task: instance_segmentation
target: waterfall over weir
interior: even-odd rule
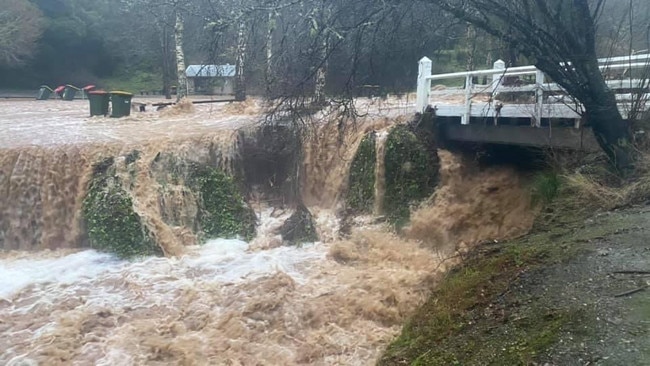
[[[529,230],[535,212],[516,172],[508,168],[479,169],[461,157],[441,151],[438,191],[411,215],[413,223],[399,237],[388,224],[371,214],[384,214],[380,205],[372,205],[370,213],[350,219],[346,205],[349,173],[362,138],[375,130],[378,160],[390,149],[386,146],[391,125],[407,118],[376,113],[342,129],[335,123],[316,124],[292,151],[295,135],[285,128],[257,128],[259,110],[253,103],[200,107],[188,111],[148,112],[123,119],[85,118],[85,103],[12,102],[0,109],[0,211],[0,350],[0,364],[72,364],[125,365],[153,364],[222,365],[275,364],[372,365],[386,344],[398,333],[404,320],[420,304],[440,273],[456,262],[447,258],[460,246],[470,246],[480,240],[513,237]],[[160,247],[163,255],[138,257],[128,260],[89,249],[93,237],[105,238],[87,217],[89,203],[104,202],[115,195],[130,214],[120,228],[136,228],[136,234]],[[232,215],[255,213],[255,236],[246,238],[237,231],[249,232],[229,215],[218,216],[206,191],[215,181],[233,184],[245,200],[245,211],[231,210]],[[311,212],[320,241],[297,246],[283,245],[282,227],[300,202]],[[374,184],[370,191],[378,202],[387,188],[381,175],[395,166],[372,160]],[[209,232],[230,233],[227,240],[210,237]],[[349,233],[342,233],[342,221],[354,222]],[[412,164],[405,160],[400,169],[410,172]],[[89,191],[97,193],[96,200],[88,200]],[[229,225],[213,225],[217,217]],[[118,246],[126,238],[112,237]],[[100,212],[95,217],[110,223]]]

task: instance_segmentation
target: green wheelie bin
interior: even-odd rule
[[[62,99],[67,101],[71,101],[75,98],[76,92],[80,90],[80,89],[68,84],[69,85],[66,85],[64,90],[63,93]]]
[[[37,97],[37,100],[45,100],[49,99],[52,93],[54,92],[50,87],[46,85],[42,85],[39,90]]]
[[[116,118],[124,117],[130,115],[131,109],[131,102],[133,94],[127,92],[119,91],[110,91],[112,108],[111,117]]]
[[[90,116],[104,116],[108,115],[109,110],[110,94],[105,91],[88,91],[88,98],[90,106]]]

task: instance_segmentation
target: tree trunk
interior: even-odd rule
[[[184,24],[183,19],[181,13],[177,9],[176,14],[176,20],[174,30],[176,54],[177,72],[178,83],[177,90],[177,101],[187,96],[187,83],[186,74],[185,57],[183,49],[183,42]]]
[[[598,67],[597,61],[588,62],[586,73],[589,95],[581,100],[584,107],[588,123],[591,125],[597,141],[619,172],[624,175],[633,168],[636,156],[628,121],[623,120],[618,107],[615,95],[608,87]]]
[[[275,28],[275,24],[274,11],[270,10],[268,16],[267,30],[266,41],[266,78],[266,86],[267,94],[270,94],[270,88],[273,81],[272,76],[272,64],[273,50],[272,46],[273,40],[273,32]]]
[[[246,55],[246,43],[245,24],[244,20],[240,20],[239,27],[237,37],[236,60],[235,92],[235,100],[240,101],[244,101],[246,98],[246,82],[245,77]]]
[[[475,69],[475,58],[476,50],[477,32],[471,24],[468,23],[466,33],[467,55],[466,70],[471,71]]]
[[[328,43],[327,36],[324,36],[321,47],[321,53],[319,59],[321,63],[316,73],[315,80],[314,100],[314,104],[319,105],[323,105],[325,102],[325,93],[326,79],[328,63],[327,59],[328,47]]]
[[[171,99],[171,91],[172,71],[171,73],[172,65],[171,58],[173,57],[171,53],[170,38],[168,32],[167,27],[163,26],[163,29],[161,33],[162,53],[162,81],[163,85],[162,92],[166,99]]]

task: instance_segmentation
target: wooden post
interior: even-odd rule
[[[431,76],[432,66],[432,62],[428,57],[423,57],[419,62],[419,69],[417,85],[417,89],[416,110],[417,113],[423,113],[429,103],[429,98],[431,86],[431,80],[428,78]]]
[[[465,89],[465,109],[463,114],[461,117],[461,124],[466,125],[470,124],[471,114],[472,95],[473,81],[473,77],[470,73],[466,76]]]
[[[541,127],[541,123],[543,115],[543,92],[544,78],[544,74],[541,70],[536,70],[536,87],[535,94],[536,98],[535,117],[535,127]]]
[[[502,70],[501,72],[493,74],[492,77],[492,95],[493,99],[498,93],[498,90],[502,83],[503,83],[503,79],[506,68],[505,63],[503,60],[499,59],[500,60],[495,61],[493,65],[493,69]]]

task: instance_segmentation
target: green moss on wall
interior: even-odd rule
[[[420,138],[406,126],[398,126],[391,130],[387,138],[385,154],[385,170],[386,188],[384,200],[384,209],[390,222],[399,227],[403,226],[408,220],[410,215],[410,206],[428,198],[433,192],[438,181],[438,167],[437,160],[424,140]]]
[[[197,218],[199,229],[206,238],[223,238],[239,236],[249,240],[254,236],[256,218],[254,213],[246,203],[234,179],[218,169],[203,165],[195,164],[190,164],[190,173],[188,183],[191,189],[198,193],[199,201],[199,207]]]
[[[189,221],[185,222],[201,239],[239,237],[250,239],[255,235],[256,216],[246,203],[234,179],[220,170],[207,165],[180,160],[171,155],[164,159],[157,155],[151,166],[151,174],[161,186],[163,192],[166,186],[183,185],[179,189],[187,194],[186,199],[176,207],[166,207],[174,213],[192,212]],[[113,253],[123,258],[130,258],[135,256],[158,255],[163,254],[153,236],[148,232],[139,215],[134,211],[132,199],[125,187],[134,184],[135,176],[123,175],[125,182],[116,175],[116,168],[125,169],[117,166],[113,157],[97,163],[93,168],[93,176],[88,187],[88,191],[83,201],[82,213],[91,248]],[[127,164],[127,172],[141,156],[136,150],[124,157],[132,164]],[[170,225],[179,225],[168,217],[164,220]]]
[[[349,184],[346,200],[349,208],[357,212],[368,213],[372,212],[374,201],[375,174],[377,153],[375,144],[376,138],[375,133],[373,132],[368,134],[364,137],[357,150],[350,169]]]
[[[114,158],[108,158],[94,166],[92,179],[82,205],[82,213],[89,240],[90,246],[95,249],[112,253],[122,258],[130,258],[135,256],[160,255],[162,252],[144,226],[139,215],[133,209],[133,203],[131,197],[121,186],[119,180],[115,175]]]

